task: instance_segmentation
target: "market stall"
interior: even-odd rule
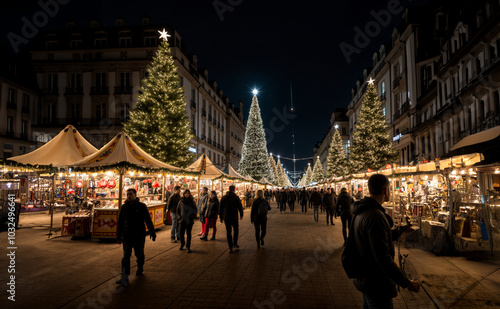
[[[155,228],[164,224],[166,202],[164,198],[166,185],[170,182],[189,183],[193,180],[197,183],[196,173],[186,171],[162,162],[152,157],[135,144],[127,134],[120,132],[111,141],[93,154],[70,166],[79,174],[73,174],[78,187],[83,188],[85,202],[91,206],[88,213],[78,213],[72,214],[72,220],[79,221],[86,221],[90,217],[92,237],[103,238],[115,238],[118,219],[119,210],[126,196],[126,190],[130,188],[136,189],[138,198],[147,205],[150,214]]]
[[[97,151],[72,125],[68,125],[51,140],[39,148],[33,151],[23,155],[8,158],[5,162],[6,166],[6,171],[14,171],[17,178],[21,180],[20,193],[21,207],[28,209],[36,207],[42,209],[50,205],[51,220],[49,232],[49,238],[52,234],[53,218],[53,211],[58,208],[65,210],[70,202],[74,202],[70,189],[68,183],[63,174],[59,174],[57,170],[72,164]]]
[[[230,164],[227,164],[223,171],[225,173],[230,177],[226,181],[225,189],[226,187],[227,189],[228,185],[234,185],[235,187],[236,194],[237,194],[243,202],[244,198],[244,195],[246,191],[246,188],[251,184],[247,181],[249,180],[243,176],[236,171]]]

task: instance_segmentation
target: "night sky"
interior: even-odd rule
[[[426,1],[407,1],[385,0],[318,1],[222,0],[215,1],[171,0],[146,0],[140,1],[120,0],[110,1],[84,0],[57,0],[65,4],[59,4],[59,11],[40,30],[57,29],[63,27],[67,20],[76,20],[78,27],[87,27],[91,18],[97,18],[103,26],[113,25],[115,17],[124,17],[129,25],[140,24],[140,18],[147,15],[154,24],[166,23],[178,31],[187,45],[189,52],[198,55],[198,68],[205,67],[209,72],[209,79],[215,79],[231,102],[243,101],[246,116],[249,110],[254,86],[260,91],[258,96],[264,124],[272,133],[269,137],[268,151],[287,157],[293,157],[292,138],[292,127],[295,132],[295,153],[297,158],[311,157],[315,143],[321,140],[328,127],[331,114],[337,107],[347,107],[351,97],[351,90],[357,79],[362,77],[363,68],[371,66],[373,53],[378,50],[381,44],[389,41],[394,27],[400,23],[402,14],[389,14],[391,23],[373,31],[369,42],[347,61],[340,48],[342,42],[354,46],[355,26],[364,29],[367,23],[377,21],[370,11],[387,10],[388,5],[394,5],[398,8],[412,6]],[[0,29],[2,45],[11,47],[6,35],[11,32],[20,34],[24,16],[30,19],[41,9],[36,1],[0,0]],[[290,84],[293,84],[293,103],[296,116],[292,122],[290,118],[282,115],[284,108],[291,110]],[[286,169],[293,170],[292,161],[283,160]],[[297,170],[301,169],[308,163],[304,160],[296,163]],[[24,44],[19,47],[25,51],[30,44]],[[216,10],[214,4],[227,7]],[[275,129],[271,131],[271,124],[274,120]]]

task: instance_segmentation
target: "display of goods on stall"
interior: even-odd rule
[[[108,188],[112,189],[116,187],[116,180],[112,178],[108,181]]]
[[[76,184],[77,188],[82,188],[83,186],[83,181],[82,180],[78,180]]]

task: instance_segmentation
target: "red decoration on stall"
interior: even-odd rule
[[[108,183],[106,179],[102,179],[99,183],[101,184],[99,185],[103,188],[106,188],[108,184]]]
[[[160,185],[158,181],[154,181],[152,185],[153,188],[157,188],[161,186]]]
[[[138,181],[135,181],[134,187],[136,191],[138,191],[139,183]]]
[[[391,169],[392,168],[392,164],[386,164],[385,167],[385,169]]]
[[[367,172],[373,172],[373,170],[371,169],[367,169]]]
[[[67,190],[67,194],[74,194],[75,192],[76,191],[72,188],[70,188]]]
[[[116,187],[116,180],[114,179],[110,179],[108,182],[108,188],[112,189]]]
[[[148,179],[148,183],[152,183],[153,182],[152,179]]]
[[[143,182],[145,185],[147,183],[147,179],[144,179]]]
[[[82,180],[78,180],[76,184],[77,189],[78,188],[82,188],[83,186],[83,181]]]

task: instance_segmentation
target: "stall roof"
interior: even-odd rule
[[[84,158],[71,166],[84,169],[92,168],[114,168],[122,166],[126,166],[130,168],[139,168],[164,170],[172,172],[182,172],[182,169],[173,166],[160,161],[148,154],[143,150],[124,132],[120,132],[109,142],[98,151]]]
[[[204,154],[202,154],[198,159],[187,168],[188,171],[196,172],[201,173],[200,179],[213,180],[222,177],[231,177],[217,168],[210,159],[209,157]]]
[[[492,128],[466,137],[461,140],[451,148],[451,151],[453,151],[461,148],[478,144],[492,140],[500,136],[500,126],[497,126]]]
[[[9,158],[7,160],[27,165],[43,165],[47,166],[51,165],[55,167],[61,167],[73,164],[81,160],[85,157],[94,153],[98,150],[91,144],[71,125],[67,125],[64,129],[48,142],[39,148],[26,154]]]
[[[258,183],[260,182],[254,179],[254,178],[249,175],[248,175],[244,178],[251,182]]]
[[[247,180],[247,178],[238,173],[230,164],[227,164],[223,172],[227,174],[231,177],[236,178],[238,178],[242,180]]]

